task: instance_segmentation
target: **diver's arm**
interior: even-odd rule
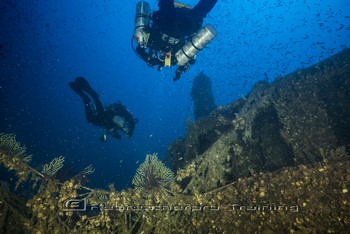
[[[147,59],[148,55],[145,48],[142,48],[142,47],[138,45],[136,48],[136,50],[137,54],[141,57],[142,61],[143,59],[146,63],[147,61]]]
[[[195,59],[191,59],[189,62],[182,66],[180,66],[176,69],[175,74],[175,76],[173,80],[176,81],[181,78],[182,73],[183,73],[190,69],[190,65],[193,65],[195,63]]]
[[[137,46],[136,51],[137,53],[143,61],[145,61],[149,66],[153,67],[162,63],[162,61],[156,56],[155,52],[152,52],[151,48],[149,48],[149,52],[146,51],[146,49],[142,48],[139,46]]]
[[[182,66],[180,66],[176,69],[175,74],[175,78],[172,80],[176,81],[180,79],[181,78],[181,74],[187,71],[190,67],[187,63],[186,65]]]

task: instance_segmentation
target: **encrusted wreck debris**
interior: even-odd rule
[[[162,190],[152,190],[146,193],[136,189],[118,192],[112,188],[108,191],[92,191],[87,195],[88,209],[80,212],[64,211],[66,202],[62,202],[64,198],[68,199],[78,194],[80,185],[67,180],[60,189],[53,183],[27,202],[27,208],[6,190],[0,188],[0,233],[255,233],[347,233],[350,226],[350,159],[343,146],[326,155],[330,160],[318,163],[284,168],[275,172],[261,173],[245,178],[240,179],[225,186],[203,193],[195,193],[191,195],[184,195],[175,185],[172,189],[172,193]],[[55,200],[54,193],[59,198]],[[92,207],[95,212],[91,213]]]
[[[222,186],[239,178],[253,175],[259,172],[268,171],[274,171],[283,167],[314,163],[327,159],[327,153],[336,148],[344,146],[349,150],[350,136],[350,48],[309,68],[295,72],[283,78],[278,78],[272,83],[258,82],[250,93],[245,97],[227,106],[218,108],[208,116],[201,119],[189,125],[186,138],[175,142],[169,147],[168,154],[172,159],[172,163],[175,168],[184,167],[178,174],[188,174],[182,181],[182,188],[191,191],[195,190],[203,192]],[[178,161],[179,157],[185,160]],[[185,166],[185,161],[190,162]]]

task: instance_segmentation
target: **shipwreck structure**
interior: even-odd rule
[[[168,154],[172,159],[174,168],[184,168],[177,173],[181,175],[182,187],[190,193],[194,190],[205,192],[224,185],[239,178],[253,175],[260,172],[268,172],[275,171],[283,167],[314,163],[326,160],[329,152],[339,147],[345,147],[349,151],[350,138],[350,48],[306,69],[295,72],[285,77],[278,78],[272,83],[258,82],[247,96],[235,101],[227,106],[219,107],[210,115],[188,125],[186,138],[177,140],[169,147]]]

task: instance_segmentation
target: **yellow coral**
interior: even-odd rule
[[[14,134],[8,134],[0,133],[0,150],[13,157],[17,157],[21,159],[23,162],[28,163],[31,161],[32,157],[32,155],[26,155],[26,148],[25,146],[21,146],[19,142],[16,141],[16,135]]]
[[[160,161],[159,161],[156,153],[151,155],[146,155],[145,161],[141,164],[137,170],[136,174],[133,179],[132,182],[136,189],[143,189],[150,190],[154,188],[162,187],[163,188],[168,187],[174,178],[174,173],[168,168]]]
[[[42,173],[52,177],[53,176],[63,167],[64,161],[65,158],[62,156],[55,158],[48,164],[45,164],[41,172]]]
[[[31,155],[27,156],[25,152],[27,147],[21,146],[19,142],[17,142],[14,134],[8,134],[0,133],[0,163],[10,170],[14,170],[17,176],[18,176],[18,180],[16,184],[16,188],[23,182],[30,178],[35,181],[39,179],[42,175],[38,172],[26,164],[31,160]]]

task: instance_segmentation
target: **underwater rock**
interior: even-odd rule
[[[283,167],[314,163],[327,159],[327,152],[341,146],[349,147],[350,143],[349,135],[350,131],[350,48],[339,53],[309,68],[297,71],[283,78],[279,78],[270,84],[266,82],[258,82],[247,96],[224,107],[219,107],[209,115],[189,125],[186,138],[179,143],[173,144],[169,147],[168,154],[170,158],[176,151],[176,158],[172,158],[172,164],[176,166],[178,158],[182,158],[189,163],[182,169],[178,171],[178,180],[183,188],[189,192],[194,191],[204,192],[223,185],[238,178],[253,175],[262,171],[274,171]]]

